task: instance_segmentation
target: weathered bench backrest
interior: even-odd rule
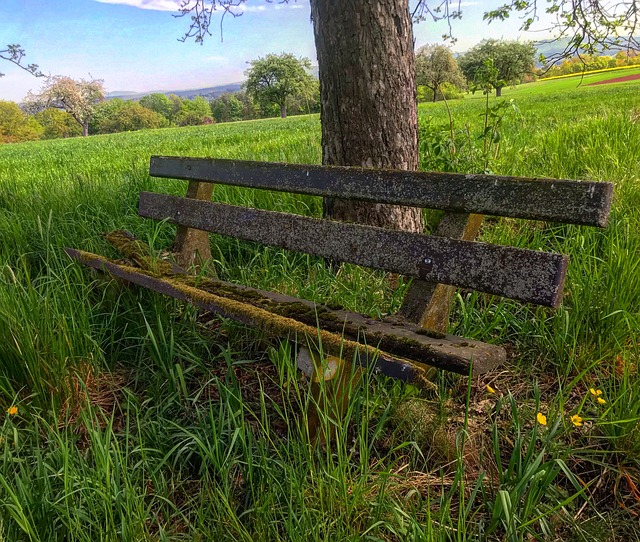
[[[457,213],[475,213],[605,227],[610,209],[613,188],[610,183],[425,172],[386,171],[356,168],[282,164],[214,159],[152,157],[150,167],[151,176],[192,180],[187,198],[144,192],[140,196],[139,215],[156,219],[167,219],[181,226],[225,235],[418,278],[429,283],[441,283],[480,291],[553,307],[559,304],[569,259],[562,255],[438,236],[431,236],[276,212],[253,209],[212,202],[210,189],[203,196],[196,193],[203,183],[215,183],[279,191],[436,209]]]

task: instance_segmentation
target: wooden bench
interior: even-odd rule
[[[366,365],[373,363],[381,373],[409,382],[424,383],[426,365],[465,374],[481,374],[506,361],[503,347],[445,334],[448,315],[455,286],[551,307],[559,306],[569,260],[567,256],[473,241],[485,214],[604,227],[607,222],[614,187],[609,183],[424,172],[410,172],[213,159],[164,157],[153,156],[150,165],[151,176],[189,180],[186,198],[145,192],[140,195],[139,212],[140,216],[176,223],[175,264],[154,257],[144,245],[121,231],[106,236],[128,259],[125,264],[76,249],[64,249],[72,258],[116,277],[178,299],[276,335],[295,339],[304,346]],[[207,231],[402,275],[414,279],[398,314],[379,321],[334,307],[191,274],[185,271],[196,255],[210,259],[210,244]],[[286,192],[446,210],[434,236],[211,202],[213,183]]]

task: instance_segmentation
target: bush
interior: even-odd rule
[[[182,100],[179,104],[179,109],[174,118],[175,124],[179,126],[189,126],[207,124],[213,123],[212,112],[209,104],[206,99],[201,96],[197,96],[192,100]]]
[[[139,104],[147,109],[160,114],[165,117],[168,121],[172,121],[173,111],[173,103],[166,95],[159,93],[154,93],[149,95],[145,96],[140,99]]]
[[[43,127],[42,139],[52,139],[74,137],[82,135],[82,128],[72,116],[68,113],[59,109],[49,108],[34,115],[35,120]]]
[[[464,98],[465,92],[456,86],[449,83],[444,83],[439,87],[439,91],[436,100],[440,102],[443,98],[447,100],[460,99]],[[419,103],[426,102],[433,102],[433,91],[429,88],[425,86],[418,86],[417,97]]]
[[[243,90],[235,93],[226,93],[211,101],[210,105],[213,117],[216,122],[226,122],[251,119],[256,118],[258,114],[257,109],[251,98]]]
[[[136,102],[118,99],[114,99],[101,105],[96,112],[92,121],[91,128],[91,133],[101,133],[101,134],[159,128],[165,127],[169,125],[168,120],[162,115],[146,108]]]
[[[168,120],[162,115],[145,108],[136,102],[125,102],[125,105],[117,110],[113,116],[107,119],[103,126],[103,133],[109,133],[159,128],[165,127],[169,125]]]
[[[43,131],[43,129],[34,118],[24,113],[16,103],[7,101],[0,101],[0,143],[8,143],[35,140],[39,139]]]

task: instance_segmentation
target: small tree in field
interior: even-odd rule
[[[311,69],[309,58],[297,58],[291,54],[284,53],[280,55],[271,54],[250,62],[250,68],[244,71],[248,78],[245,84],[247,93],[264,107],[274,104],[279,105],[281,117],[286,118],[287,99],[291,96],[305,91],[306,87],[310,85],[312,78],[306,71]]]
[[[490,39],[484,40],[464,54],[458,60],[461,70],[470,82],[475,82],[477,72],[482,71],[486,61],[492,59],[493,65],[497,70],[497,77],[495,81],[496,96],[500,96],[503,87],[508,84],[518,84],[525,74],[533,72],[534,58],[536,51],[535,45],[531,42],[507,41]]]
[[[441,45],[425,45],[418,50],[416,54],[416,81],[417,85],[422,85],[432,90],[433,94],[433,102],[437,101],[437,97],[438,91],[443,83],[449,83],[458,87],[463,87],[465,83],[464,77],[450,49]]]
[[[34,94],[30,92],[25,99],[25,106],[33,112],[53,107],[64,110],[70,114],[82,128],[84,137],[89,134],[89,124],[99,102],[104,101],[105,93],[102,80],[75,80],[70,77],[62,76],[47,77],[40,94]]]

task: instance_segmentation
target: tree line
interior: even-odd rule
[[[72,113],[56,105],[36,108],[27,103],[19,104],[9,101],[0,101],[0,143],[7,143],[47,139],[52,139],[170,127],[191,126],[280,116],[280,106],[263,107],[258,104],[244,91],[226,93],[210,101],[200,96],[187,100],[176,95],[152,94],[135,101],[116,98],[98,101],[90,109],[90,117],[75,118]],[[288,106],[289,113],[295,115],[319,112],[319,101],[317,97],[306,98],[301,96],[294,96]]]
[[[443,98],[448,99],[461,97],[463,92],[469,90],[495,91],[496,96],[500,96],[504,86],[518,84],[534,74],[534,62],[536,48],[533,42],[526,42],[486,39],[455,59],[452,50],[442,45],[426,45],[416,51],[416,80],[418,87],[418,101],[436,101]]]
[[[0,143],[60,138],[179,126],[190,126],[280,116],[315,113],[319,112],[319,85],[317,80],[308,73],[311,67],[309,60],[284,53],[280,55],[271,55],[252,61],[246,73],[248,79],[241,91],[222,95],[209,101],[200,95],[188,100],[175,94],[154,93],[135,101],[118,98],[106,99],[103,80],[76,80],[70,77],[58,76],[47,77],[39,92],[29,92],[21,105],[7,101],[0,101]]]
[[[30,92],[20,106],[12,102],[0,101],[0,143],[60,138],[179,126],[191,126],[299,114],[318,113],[320,108],[319,81],[309,74],[311,67],[310,60],[284,53],[279,55],[272,54],[251,61],[246,71],[247,79],[242,90],[209,100],[201,96],[188,100],[173,94],[153,93],[136,101],[117,98],[106,100],[102,80],[77,80],[61,76],[47,77],[39,93]],[[505,86],[545,77],[575,73],[588,69],[599,69],[640,64],[640,54],[636,51],[621,51],[615,56],[584,55],[569,59],[546,70],[535,68],[536,49],[534,43],[489,39],[481,42],[457,58],[447,46],[434,44],[423,46],[415,54],[417,97],[418,102],[460,98],[470,90],[494,91],[498,97]]]
[[[565,75],[578,74],[587,71],[601,70],[619,67],[636,66],[640,66],[640,50],[629,49],[619,51],[614,55],[591,55],[587,54],[567,59],[560,63],[554,65],[547,69],[540,69],[537,74],[539,78],[547,78]]]

